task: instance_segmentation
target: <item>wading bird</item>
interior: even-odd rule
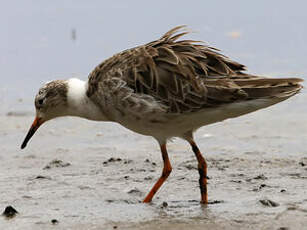
[[[227,119],[237,117],[272,105],[282,101],[298,93],[302,87],[299,83],[303,79],[295,78],[269,78],[252,75],[245,73],[245,66],[234,61],[223,55],[216,49],[200,42],[189,40],[178,40],[182,36],[188,33],[183,26],[178,26],[169,31],[159,39],[146,44],[119,53],[99,64],[89,75],[88,81],[83,81],[76,79],[50,81],[40,88],[35,98],[36,117],[21,147],[25,148],[29,140],[35,132],[44,122],[60,116],[76,116],[97,121],[111,121],[116,122],[137,133],[154,137],[159,143],[164,164],[162,175],[145,198],[144,202],[150,202],[155,194],[170,174],[172,170],[167,151],[166,145],[168,140],[173,137],[179,137],[189,142],[198,161],[199,181],[201,196],[201,203],[208,204],[207,187],[207,164],[193,138],[193,133],[200,127]]]

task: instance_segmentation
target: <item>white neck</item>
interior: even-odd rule
[[[68,91],[67,95],[68,105],[68,115],[82,117],[91,120],[102,121],[106,121],[108,120],[104,114],[102,113],[101,109],[88,98],[86,94],[87,88],[87,83],[84,81],[74,78],[68,80]]]

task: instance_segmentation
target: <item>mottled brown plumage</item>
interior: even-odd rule
[[[201,109],[219,106],[223,104],[259,98],[284,97],[289,94],[297,92],[301,87],[298,83],[303,80],[297,78],[279,79],[272,79],[251,75],[244,73],[245,66],[237,62],[231,60],[227,57],[219,53],[217,49],[207,46],[196,41],[188,40],[177,40],[188,32],[178,32],[186,27],[178,26],[166,33],[159,39],[144,45],[121,52],[106,60],[96,67],[89,77],[89,85],[88,96],[90,97],[94,94],[101,83],[115,77],[123,80],[128,88],[132,89],[135,94],[149,95],[167,107],[168,113],[179,113],[194,112]]]

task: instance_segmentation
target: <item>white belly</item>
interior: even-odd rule
[[[154,116],[146,117],[135,117],[135,115],[129,115],[121,117],[117,121],[125,127],[135,132],[145,135],[153,136],[158,139],[177,137],[183,137],[185,133],[195,130],[203,126],[225,120],[225,119],[237,117],[272,105],[281,101],[280,97],[275,99],[260,99],[228,104],[213,108],[209,108],[194,112],[182,114],[171,114],[167,113],[161,114],[155,114]]]

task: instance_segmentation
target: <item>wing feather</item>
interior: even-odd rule
[[[245,66],[237,62],[233,61],[219,52],[216,48],[207,46],[202,42],[190,40],[177,40],[188,33],[184,26],[177,26],[166,33],[159,39],[150,43],[124,51],[106,60],[95,68],[89,77],[88,91],[87,93],[89,97],[98,93],[97,87],[99,83],[117,76],[117,77],[126,82],[126,86],[136,95],[147,95],[163,105],[171,113],[178,113],[191,112],[206,108],[219,106],[222,104],[251,99],[275,97],[281,97],[298,92],[301,87],[299,83],[302,80],[297,78],[279,79],[273,79],[251,75],[244,73]]]

